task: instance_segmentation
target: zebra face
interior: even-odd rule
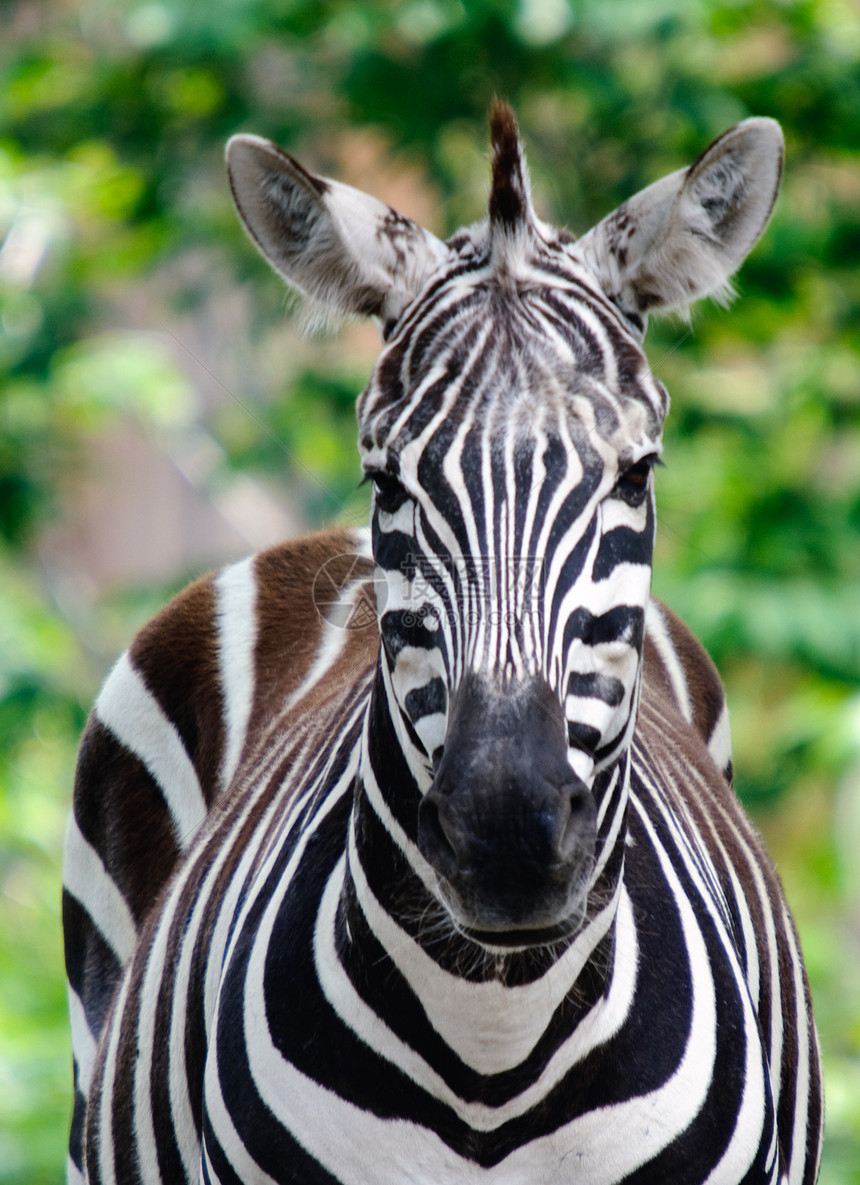
[[[473,265],[448,281],[393,334],[359,406],[364,469],[373,482],[373,553],[387,590],[380,614],[383,671],[396,730],[424,795],[418,815],[417,840],[459,925],[470,932],[514,937],[578,925],[595,856],[599,799],[628,740],[634,717],[654,533],[652,467],[658,456],[666,397],[621,318],[597,296],[564,246],[542,243],[518,265],[527,282],[500,282],[494,263],[474,249]]]
[[[240,216],[260,250],[290,283],[327,310],[378,316],[386,345],[358,408],[362,464],[373,485],[373,551],[388,592],[378,611],[382,647],[374,703],[384,708],[418,791],[411,823],[394,811],[438,879],[438,888],[456,922],[471,933],[510,941],[575,930],[610,843],[618,847],[626,798],[624,758],[634,725],[654,531],[652,476],[668,401],[640,350],[648,315],[721,291],[759,237],[772,209],[781,170],[781,133],[772,120],[748,120],[721,136],[697,161],[636,195],[577,241],[539,221],[533,209],[514,115],[499,103],[491,116],[494,156],[488,219],[444,242],[365,194],[312,174],[266,141],[242,135],[228,145],[230,179]],[[393,800],[404,786],[379,786]]]

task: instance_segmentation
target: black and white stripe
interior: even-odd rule
[[[652,472],[668,402],[639,349],[648,311],[690,300],[724,283],[763,230],[777,187],[782,150],[775,124],[753,120],[726,134],[693,167],[646,190],[577,243],[534,217],[513,115],[496,108],[490,219],[444,244],[370,198],[313,175],[263,141],[244,136],[230,146],[231,183],[240,213],[261,250],[309,298],[381,318],[386,346],[358,408],[362,463],[375,488],[371,543],[340,531],[285,545],[192,586],[142,633],[106,682],[84,740],[68,847],[65,922],[78,1089],[69,1175],[95,1182],[342,1182],[348,1185],[678,1182],[814,1182],[822,1121],[819,1057],[802,960],[777,875],[732,792],[727,712],[717,673],[688,630],[649,594],[654,515]],[[320,572],[333,594],[320,614]]]

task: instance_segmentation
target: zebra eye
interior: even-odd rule
[[[371,480],[374,487],[376,507],[386,513],[394,513],[408,499],[408,494],[398,479],[387,472],[378,471],[367,474],[367,478]]]
[[[613,494],[633,507],[641,505],[644,501],[647,493],[649,476],[654,466],[660,462],[657,454],[650,454],[626,468],[618,477],[614,489]]]

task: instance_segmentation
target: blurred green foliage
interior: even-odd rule
[[[722,669],[732,706],[739,791],[756,814],[787,884],[808,959],[824,1050],[829,1102],[823,1185],[860,1183],[860,341],[860,16],[853,0],[235,0],[225,3],[6,1],[0,55],[0,900],[0,1183],[36,1185],[61,1180],[70,1079],[58,920],[60,852],[77,736],[106,661],[159,600],[159,589],[130,589],[82,610],[64,602],[39,557],[40,533],[63,512],[63,478],[81,465],[87,438],[130,413],[156,434],[200,422],[218,446],[212,482],[239,471],[276,483],[303,503],[310,522],[361,512],[352,403],[367,374],[366,352],[330,342],[275,344],[285,336],[282,290],[243,240],[231,210],[221,160],[226,136],[242,128],[273,137],[323,172],[342,174],[356,155],[355,130],[370,128],[374,147],[360,183],[373,190],[373,167],[408,173],[432,199],[437,234],[481,216],[487,181],[486,110],[495,93],[515,103],[527,142],[538,202],[544,216],[580,232],[636,189],[693,159],[716,134],[748,113],[774,116],[787,132],[787,173],[773,224],[739,277],[742,297],[728,312],[712,306],[696,311],[691,327],[666,320],[650,330],[649,356],[674,397],[662,472],[655,587],[701,636]],[[165,324],[203,321],[223,293],[252,291],[247,339],[220,341],[200,364],[218,377],[236,351],[231,400],[205,405],[178,366]],[[157,319],[130,322],[129,297],[156,292]]]

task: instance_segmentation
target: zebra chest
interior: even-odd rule
[[[402,1185],[577,1183],[611,1184],[648,1165],[647,1181],[681,1180],[690,1149],[705,1140],[731,1144],[749,1169],[774,1125],[753,1019],[747,1028],[742,991],[722,953],[720,927],[698,918],[689,903],[661,896],[659,884],[672,878],[653,851],[643,856],[641,828],[629,884],[620,887],[610,927],[587,930],[546,976],[508,988],[496,980],[476,981],[434,963],[407,932],[375,916],[360,927],[344,907],[349,800],[345,795],[316,827],[313,838],[270,863],[246,909],[224,971],[212,1028],[204,1092],[208,1137],[204,1154],[247,1166],[243,1181]]]

